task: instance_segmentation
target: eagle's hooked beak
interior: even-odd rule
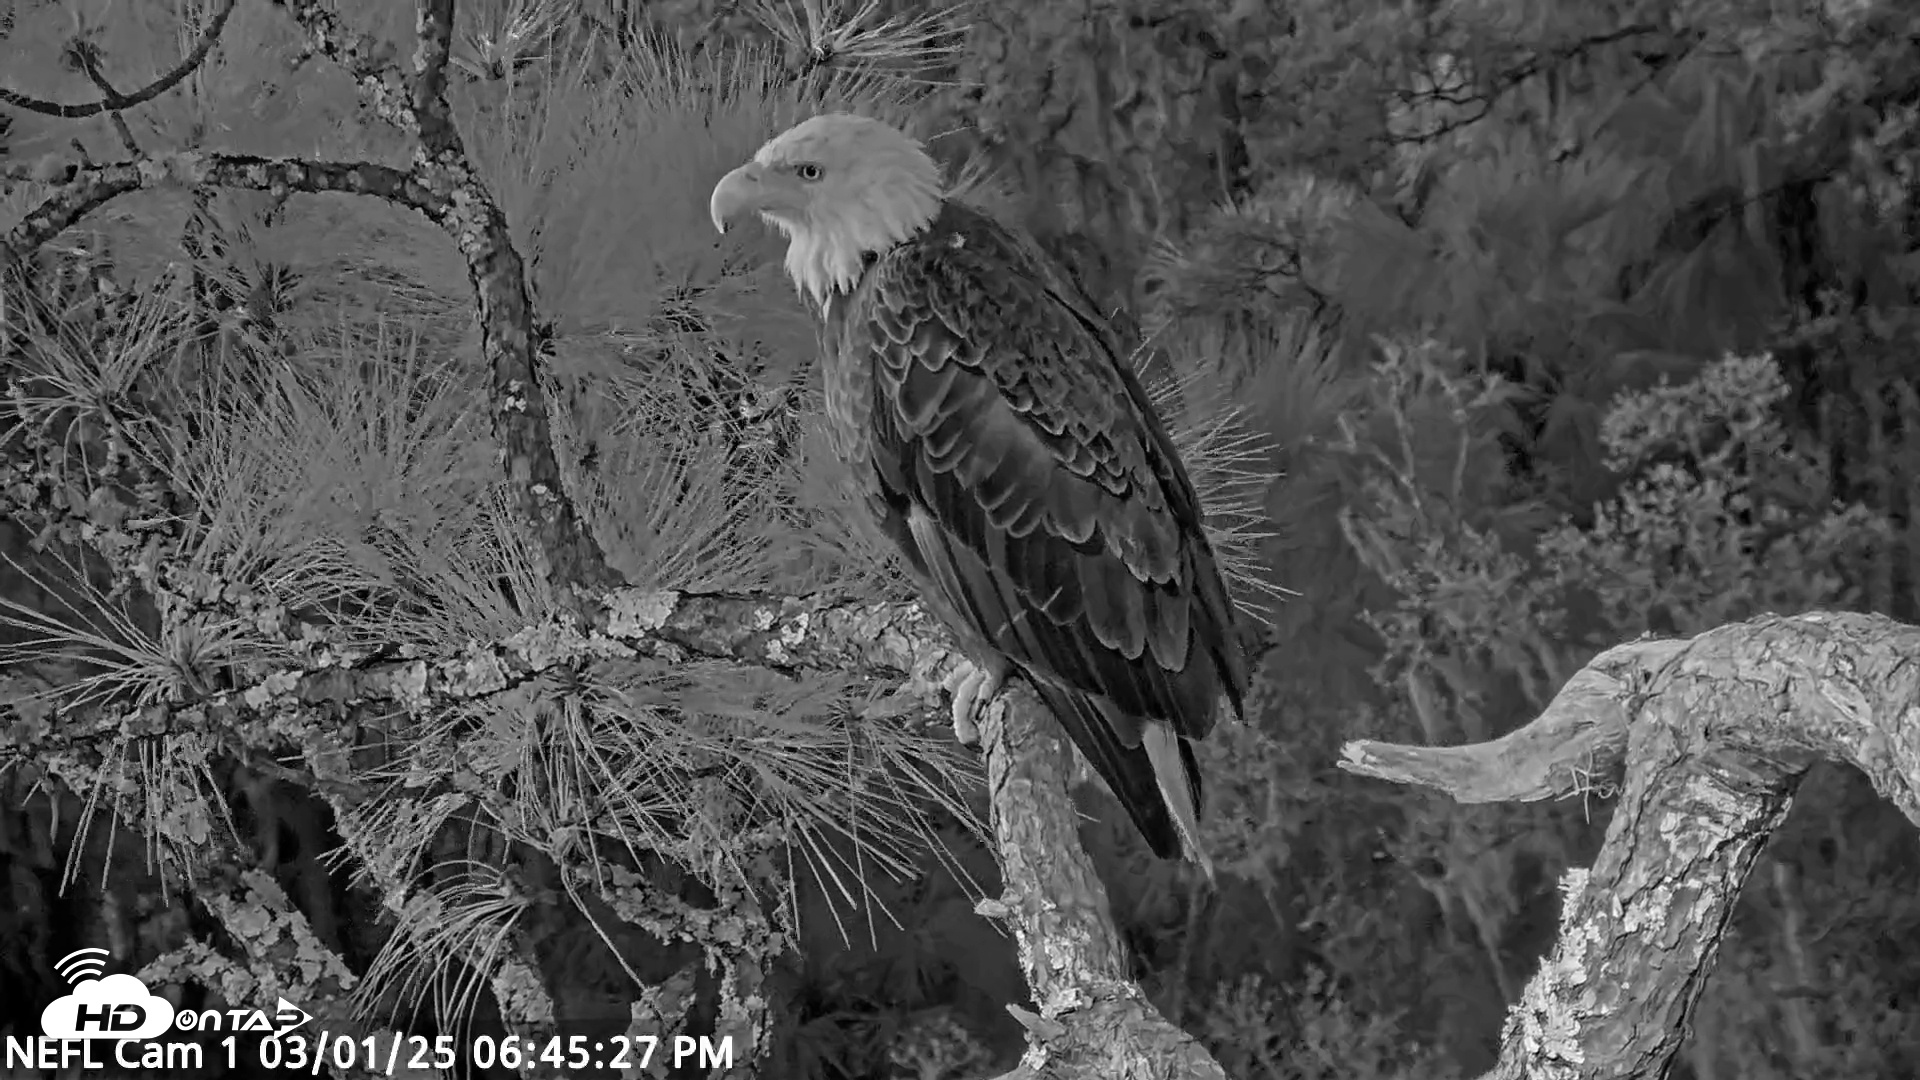
[[[710,217],[717,231],[724,234],[731,222],[747,211],[764,209],[768,199],[763,168],[759,163],[750,161],[727,173],[716,185],[710,196]]]

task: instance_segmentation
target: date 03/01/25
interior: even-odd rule
[[[481,1069],[502,1068],[517,1071],[545,1066],[555,1070],[608,1070],[647,1069],[657,1057],[677,1068],[728,1069],[733,1065],[732,1036],[644,1036],[618,1035],[602,1039],[579,1035],[536,1037],[477,1035],[463,1042],[448,1034],[435,1037],[389,1033],[370,1035],[333,1034],[323,1029],[316,1032],[291,1032],[259,1041],[258,1064],[265,1069],[313,1070],[329,1065],[341,1070],[362,1070],[388,1076],[454,1070],[464,1048],[467,1065]],[[230,1036],[220,1042],[232,1067],[241,1049]]]

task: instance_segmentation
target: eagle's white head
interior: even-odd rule
[[[715,227],[724,233],[731,222],[751,210],[787,235],[790,241],[785,268],[801,293],[823,308],[833,292],[850,290],[860,277],[864,256],[883,251],[923,230],[938,213],[944,189],[939,168],[917,140],[880,121],[841,112],[814,116],[764,144],[752,160],[724,176],[711,192],[710,213]]]

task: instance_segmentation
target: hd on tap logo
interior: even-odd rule
[[[0,1075],[15,1075],[21,1070],[104,1070],[110,1063],[125,1069],[197,1070],[203,1067],[206,1045],[210,1037],[234,1059],[237,1035],[220,1033],[256,1032],[270,1038],[282,1038],[311,1019],[310,1015],[281,996],[273,1009],[176,1010],[170,1001],[153,993],[136,975],[105,973],[109,951],[98,947],[77,949],[60,960],[55,970],[70,985],[70,992],[47,1005],[41,1013],[42,1036],[6,1036],[0,1056]]]
[[[76,1039],[150,1040],[170,1031],[174,1022],[174,1007],[170,1001],[152,994],[136,976],[119,973],[103,976],[108,950],[100,948],[81,948],[65,956],[56,966],[56,971],[69,983],[72,992],[47,1004],[41,1015],[41,1029],[49,1039]]]

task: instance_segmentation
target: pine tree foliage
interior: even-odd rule
[[[215,578],[270,583],[272,594],[321,606],[343,641],[365,648],[392,641],[445,642],[492,639],[524,624],[515,604],[536,619],[554,610],[501,497],[486,433],[474,411],[475,380],[452,358],[430,356],[415,334],[378,320],[292,345],[298,365],[217,370],[184,395],[189,411],[169,441],[169,473],[198,510],[206,530],[192,564]]]
[[[1188,362],[1172,376],[1148,382],[1149,398],[1158,414],[1168,419],[1168,434],[1191,469],[1195,491],[1206,515],[1205,528],[1236,606],[1249,619],[1265,623],[1270,606],[1290,593],[1266,575],[1263,548],[1274,534],[1267,522],[1264,501],[1276,478],[1269,446],[1247,420],[1246,410],[1234,400],[1231,382],[1205,366]],[[1204,343],[1190,342],[1173,354],[1178,358],[1221,355],[1204,349]]]

